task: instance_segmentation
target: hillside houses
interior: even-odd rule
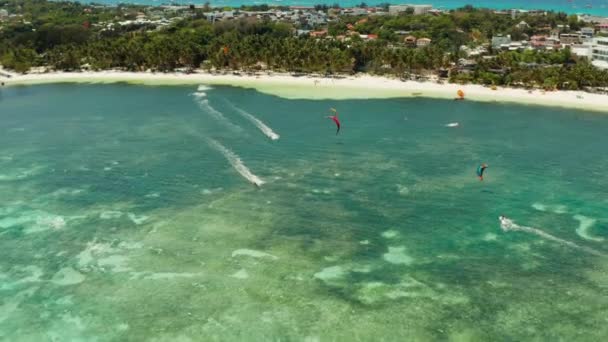
[[[305,11],[301,9],[287,10],[272,9],[267,11],[245,11],[239,10],[221,11],[207,12],[203,14],[210,22],[227,21],[248,18],[253,18],[259,20],[268,20],[274,22],[288,22],[298,26],[313,28],[328,24],[329,19],[327,14],[321,11],[316,11],[312,9]]]
[[[402,13],[406,13],[409,12],[415,15],[421,15],[430,13],[433,9],[433,5],[427,5],[423,4],[419,5],[409,4],[404,4],[400,5],[389,5],[389,14],[394,15],[398,15]]]

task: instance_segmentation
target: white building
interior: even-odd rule
[[[4,19],[8,17],[8,11],[4,9],[0,9],[0,19]]]
[[[522,20],[521,22],[516,25],[516,27],[522,30],[528,29],[530,27],[529,24]]]
[[[600,38],[595,38],[591,46],[591,52],[592,64],[597,67],[603,69],[608,69],[608,37],[602,37]]]
[[[429,13],[433,8],[432,5],[413,5],[415,15],[421,15]]]
[[[403,4],[401,5],[390,5],[389,8],[389,14],[393,15],[397,15],[401,13],[407,12],[408,10],[412,10],[414,15],[420,15],[429,13],[433,8],[432,5],[417,5],[407,4]]]
[[[417,47],[424,47],[430,45],[431,41],[431,39],[427,38],[418,38],[416,42]]]
[[[506,35],[506,36],[499,34],[492,37],[492,41],[491,44],[493,49],[499,49],[504,45],[508,46],[511,42],[511,38],[510,35]]]
[[[584,27],[580,29],[581,35],[582,35],[588,38],[592,38],[594,36],[595,30],[593,27]]]
[[[571,52],[572,54],[577,56],[580,58],[586,58],[587,60],[591,60],[591,46],[588,44],[583,44],[579,45],[575,45],[571,46]]]

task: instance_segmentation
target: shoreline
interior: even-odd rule
[[[528,91],[524,89],[499,87],[495,90],[481,85],[462,85],[447,83],[439,84],[435,82],[402,81],[398,79],[360,74],[335,78],[308,75],[304,76],[296,76],[278,73],[255,75],[212,74],[199,71],[190,74],[178,73],[127,72],[117,71],[85,72],[58,72],[18,75],[0,69],[4,74],[11,74],[10,78],[0,76],[0,81],[5,82],[5,87],[57,83],[117,83],[122,82],[145,85],[210,85],[231,86],[254,89],[262,93],[289,99],[337,100],[344,99],[374,99],[419,97],[445,99],[454,99],[459,88],[465,92],[465,99],[478,102],[497,102],[547,106],[608,112],[608,95],[588,93],[581,91],[559,91],[545,92],[541,90]]]
[[[499,11],[519,10],[520,11],[544,11],[563,12],[569,15],[587,15],[603,17],[608,17],[608,10],[600,5],[595,7],[577,7],[572,4],[568,3],[560,5],[549,6],[541,4],[534,4],[530,5],[522,4],[511,5],[498,3],[487,0],[473,6],[477,9]],[[283,7],[310,8],[314,8],[315,5],[325,5],[330,7],[334,4],[329,1],[321,1],[318,3],[306,3],[302,4],[297,1],[275,2],[270,1],[250,4],[234,0],[220,3],[214,1],[210,1],[209,8],[214,11],[229,8],[236,10],[241,9],[242,6],[252,6],[267,5],[270,9]],[[131,5],[160,8],[172,8],[189,9],[189,4],[185,2],[181,3],[173,3],[169,1],[159,3],[154,0],[146,0],[137,2],[132,0],[122,2]],[[468,4],[465,0],[460,3],[452,3],[444,1],[414,1],[411,5],[419,5],[428,4],[432,5],[434,9],[445,11],[455,10],[463,7]],[[347,2],[348,3],[340,5],[340,8],[347,9],[359,8],[360,2],[355,1]],[[109,1],[107,0],[97,4],[107,7],[115,7],[122,1]],[[368,7],[379,7],[383,4],[380,0],[368,3]],[[92,0],[83,1],[83,4],[88,5],[96,2]],[[196,8],[203,9],[204,5],[200,3],[194,4]],[[390,2],[389,0],[388,5],[397,5],[401,2]]]

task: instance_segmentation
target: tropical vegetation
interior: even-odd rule
[[[119,21],[134,20],[139,13],[150,11],[147,7],[128,5],[113,7],[84,5],[76,2],[54,2],[43,0],[0,0],[0,8],[20,16],[0,21],[0,65],[18,72],[28,72],[33,66],[68,71],[118,69],[132,71],[190,71],[201,68],[210,71],[228,70],[249,72],[268,70],[298,73],[347,74],[362,72],[407,78],[435,74],[448,75],[451,82],[471,82],[491,85],[532,86],[554,89],[582,89],[608,86],[608,72],[596,69],[587,61],[573,56],[568,48],[558,51],[497,51],[488,56],[477,57],[474,66],[465,71],[457,65],[464,55],[461,46],[479,46],[488,43],[495,34],[509,34],[516,40],[538,33],[539,28],[555,28],[559,25],[574,30],[581,26],[576,17],[551,12],[546,15],[526,15],[516,18],[491,11],[467,7],[438,15],[414,15],[408,12],[397,16],[352,16],[338,15],[325,27],[310,27],[297,23],[249,18],[212,22],[204,15],[210,8],[187,8],[181,12],[165,13],[165,18],[180,17],[167,25],[146,24],[140,25],[118,24]],[[424,47],[406,46],[400,33],[404,31],[413,36],[431,38],[432,44]],[[327,38],[297,34],[298,29],[327,29]],[[331,13],[337,6],[317,6],[318,10]],[[377,35],[378,39],[363,39],[354,33]],[[522,29],[516,25],[523,19],[530,25]]]

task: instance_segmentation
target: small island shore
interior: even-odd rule
[[[405,81],[397,79],[362,74],[358,75],[336,77],[296,76],[278,73],[253,75],[239,74],[211,74],[199,70],[193,73],[163,73],[108,71],[94,72],[56,72],[20,75],[14,74],[10,77],[0,77],[6,86],[57,83],[112,83],[123,82],[146,85],[186,85],[190,84],[211,85],[220,85],[252,88],[264,93],[291,99],[353,99],[422,97],[448,99],[456,98],[458,89],[464,90],[466,100],[486,102],[504,102],[524,104],[550,106],[608,112],[608,95],[590,93],[579,91],[555,91],[547,92],[540,90],[529,91],[524,89],[499,87],[494,89],[480,85],[461,85],[448,83]]]

